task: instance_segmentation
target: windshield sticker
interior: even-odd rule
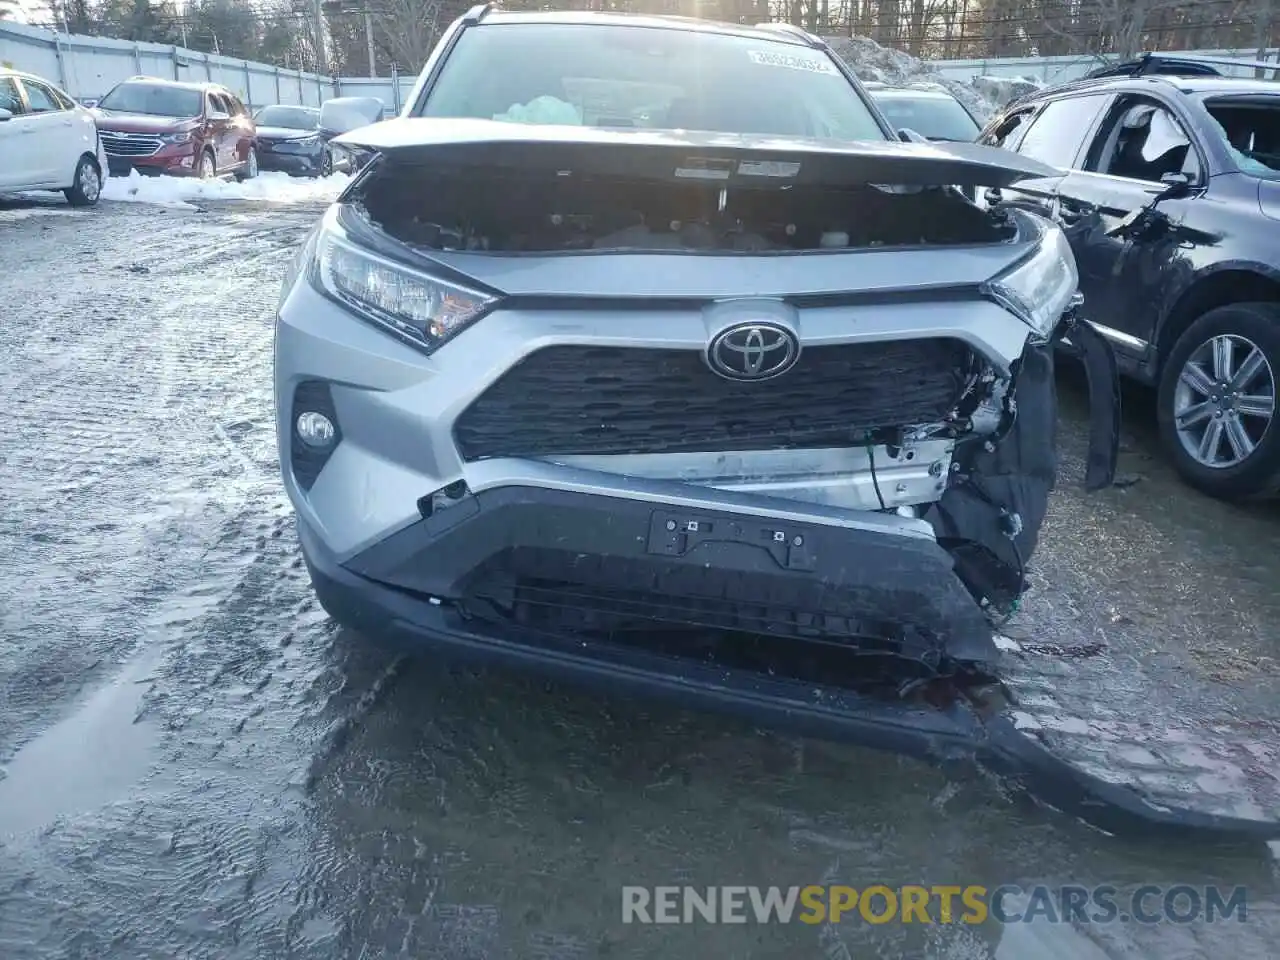
[[[757,65],[779,67],[813,73],[837,75],[838,71],[832,62],[825,58],[815,58],[769,51],[751,50],[748,54],[753,63]]]

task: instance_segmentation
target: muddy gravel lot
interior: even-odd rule
[[[107,201],[93,211],[19,200],[0,203],[0,828],[0,958],[34,958],[665,958],[1107,958],[1276,957],[1280,918],[1274,850],[1223,851],[1116,840],[1023,801],[988,777],[770,733],[733,721],[579,692],[526,678],[452,667],[335,629],[312,600],[277,473],[270,395],[273,308],[284,263],[321,208],[316,204],[213,203],[187,210]],[[1090,496],[1081,492],[1081,390],[1063,374],[1063,478],[1031,574],[1036,587],[1010,628],[1009,671],[1030,725],[1083,765],[1205,809],[1280,817],[1280,510],[1226,507],[1188,491],[1171,478],[1154,445],[1149,396],[1128,389],[1122,474],[1133,483]],[[1246,885],[1248,914],[1221,922],[955,924],[625,925],[620,918],[623,885],[847,883],[874,884]]]

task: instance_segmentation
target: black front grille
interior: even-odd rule
[[[106,153],[110,155],[137,157],[149,156],[157,152],[162,144],[161,139],[157,136],[142,134],[131,134],[108,131],[100,131],[100,138]]]
[[[470,461],[490,457],[748,450],[809,447],[857,442],[876,428],[934,421],[952,411],[961,396],[974,360],[970,349],[958,340],[928,339],[805,348],[795,366],[781,377],[757,382],[728,381],[709,370],[700,351],[576,346],[547,347],[531,354],[505,374],[466,409],[455,425],[455,438],[463,458]]]

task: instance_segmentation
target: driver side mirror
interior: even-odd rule
[[[1186,195],[1190,192],[1193,182],[1192,176],[1184,171],[1164,173],[1159,180],[1165,187],[1163,194],[1165,199],[1175,199]]]
[[[211,111],[208,115],[208,120],[216,122],[231,120],[230,114],[223,111]]]
[[[0,108],[0,121],[8,121],[13,117],[13,113],[9,110],[4,108]]]
[[[898,132],[899,139],[904,142],[913,143],[924,143],[926,144],[930,142],[926,137],[909,128],[901,128]]]

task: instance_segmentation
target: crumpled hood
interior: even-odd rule
[[[145,133],[170,133],[191,128],[196,125],[197,118],[173,118],[139,114],[124,113],[97,108],[92,111],[100,129],[110,131]]]
[[[628,130],[451,118],[399,118],[368,125],[339,137],[336,143],[366,148],[400,159],[419,159],[427,155],[451,163],[481,162],[489,166],[555,165],[581,173],[663,179],[676,178],[748,183],[819,183],[831,186],[852,183],[1006,186],[1023,179],[1061,177],[1065,172],[1003,149],[968,143],[908,143],[897,141],[843,141],[690,131]]]

